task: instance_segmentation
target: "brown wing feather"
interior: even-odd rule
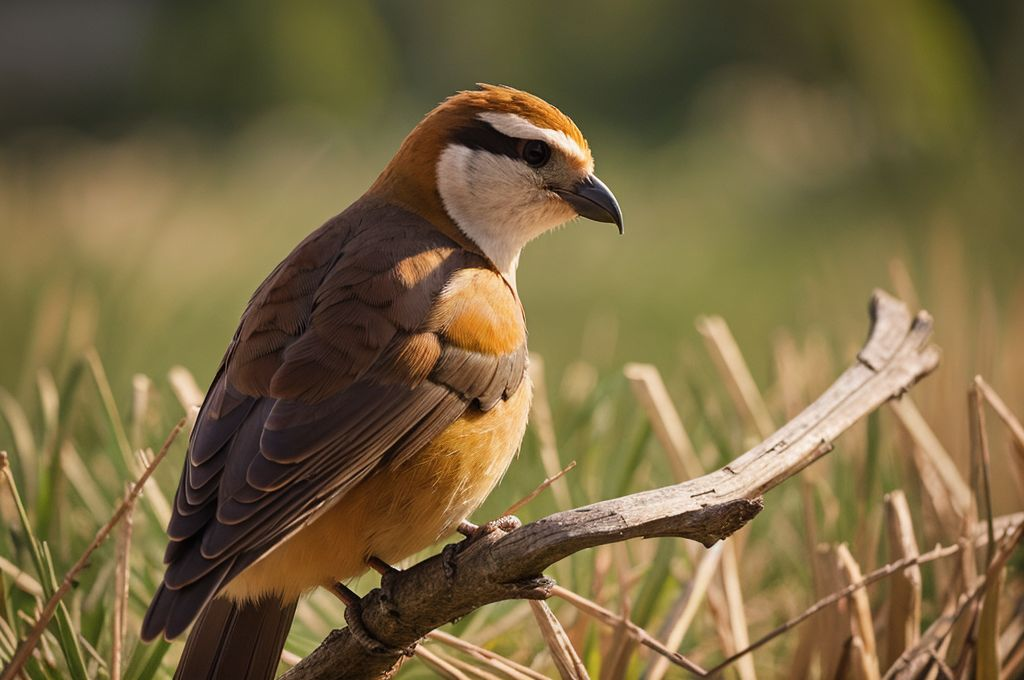
[[[317,511],[383,463],[413,455],[472,406],[486,409],[516,390],[525,366],[525,344],[512,353],[497,354],[459,349],[441,328],[431,327],[432,309],[447,282],[458,270],[489,267],[480,257],[462,249],[414,215],[392,206],[356,204],[306,239],[262,284],[249,303],[196,422],[168,529],[167,572],[143,623],[143,637],[179,634],[224,584],[314,516]]]

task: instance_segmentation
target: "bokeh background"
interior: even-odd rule
[[[362,194],[417,120],[446,95],[481,82],[508,84],[539,94],[571,115],[591,141],[599,174],[619,197],[626,220],[625,237],[605,225],[577,222],[528,246],[518,281],[529,319],[531,349],[544,357],[558,430],[576,433],[575,409],[596,383],[629,398],[620,374],[623,361],[651,361],[660,367],[687,422],[701,433],[703,416],[721,417],[725,400],[692,322],[701,313],[725,316],[762,387],[773,384],[781,329],[835,362],[816,379],[824,385],[864,336],[866,302],[873,287],[892,289],[934,313],[946,365],[917,391],[933,426],[967,471],[966,385],[975,372],[984,374],[1018,414],[1024,409],[1024,5],[1016,0],[871,0],[730,2],[668,0],[504,3],[292,0],[207,3],[160,0],[6,0],[0,4],[0,384],[42,433],[47,407],[39,370],[64,385],[86,348],[95,347],[122,413],[130,411],[133,375],[148,374],[167,409],[159,425],[178,418],[166,377],[173,365],[185,366],[206,386],[252,289],[301,238]],[[68,426],[99,451],[109,435],[101,412],[83,405]],[[537,464],[524,463],[522,476],[488,510],[498,510],[543,476]],[[1006,511],[1020,505],[1008,473],[996,479],[996,505]],[[731,456],[751,435],[703,431]],[[596,496],[654,483],[655,473],[609,488],[596,481]],[[17,448],[13,428],[0,427],[0,450]],[[181,450],[162,480],[171,490]],[[562,457],[580,457],[597,446],[590,441]],[[166,430],[151,422],[151,447]],[[620,464],[631,475],[639,457]],[[537,452],[531,435],[523,458]]]
[[[479,81],[514,85],[545,97],[574,116],[594,147],[599,173],[617,193],[628,221],[623,239],[599,225],[578,223],[530,246],[523,260],[520,288],[531,318],[531,348],[548,356],[554,370],[582,352],[608,366],[623,358],[673,361],[681,343],[693,339],[692,316],[711,311],[725,314],[759,370],[767,364],[762,341],[781,325],[859,321],[870,288],[886,284],[889,259],[901,256],[924,291],[952,265],[964,268],[973,294],[988,286],[1003,305],[1019,290],[1024,253],[1024,7],[1013,1],[810,2],[736,3],[653,1],[614,3],[202,2],[7,0],[0,13],[0,384],[15,384],[36,369],[26,357],[40,303],[54,288],[92,301],[96,342],[117,383],[138,369],[157,374],[180,362],[207,380],[251,290],[300,238],[360,195],[422,114],[444,97]],[[614,326],[615,342],[591,342],[595,328]]]

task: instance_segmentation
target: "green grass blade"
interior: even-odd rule
[[[653,562],[649,566],[633,608],[632,619],[639,626],[646,627],[652,618],[661,596],[670,580],[671,572],[671,562],[675,554],[675,548],[679,541],[659,539],[657,549]]]
[[[24,484],[27,491],[36,487],[35,472],[30,463],[38,460],[38,451],[33,431],[25,412],[20,405],[6,389],[0,387],[0,416],[6,424],[12,438],[13,447],[12,454],[19,460],[21,480]]]
[[[104,413],[108,427],[121,455],[122,471],[127,473],[132,471],[136,465],[132,457],[132,451],[127,434],[117,408],[111,387],[102,363],[95,349],[90,348],[85,354],[85,361],[89,368],[102,403]]]
[[[81,362],[76,362],[71,368],[64,380],[57,396],[58,404],[56,431],[46,436],[51,448],[44,452],[45,459],[40,457],[38,489],[35,507],[36,525],[39,535],[49,538],[52,519],[57,509],[63,505],[57,500],[62,498],[60,491],[64,476],[61,466],[61,448],[68,435],[71,417],[75,403],[75,394],[84,368]]]
[[[150,680],[155,677],[160,668],[163,659],[172,644],[161,638],[149,644],[136,644],[123,676],[125,680]]]
[[[71,617],[65,603],[61,600],[54,614],[54,618],[57,623],[58,633],[58,639],[72,680],[88,680],[85,661]],[[44,541],[42,545],[43,557],[46,562],[48,574],[46,589],[51,591],[51,596],[58,586],[58,582],[48,545]]]
[[[24,532],[28,539],[28,543],[36,572],[41,584],[43,584],[44,592],[48,587],[49,582],[48,574],[43,557],[43,553],[37,540],[10,467],[6,454],[0,454],[0,466],[6,479],[8,488],[14,501],[16,510]],[[52,591],[45,595],[51,595]]]
[[[976,677],[980,680],[999,680],[1001,673],[1001,666],[999,650],[999,610],[1002,575],[1001,571],[994,574],[987,585],[981,611],[977,638]]]

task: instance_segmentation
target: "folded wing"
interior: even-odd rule
[[[227,582],[305,524],[379,466],[414,454],[471,407],[486,410],[516,390],[525,371],[526,343],[510,352],[490,353],[460,346],[437,324],[432,309],[453,274],[467,268],[489,268],[483,259],[460,248],[414,215],[393,207],[357,204],[305,239],[253,295],[202,407],[191,439],[168,530],[170,541],[165,554],[166,573],[143,622],[143,639],[178,636]]]

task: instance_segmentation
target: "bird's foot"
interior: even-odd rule
[[[450,584],[454,580],[456,573],[456,560],[460,550],[460,544],[446,544],[442,550],[442,564],[445,577]]]
[[[457,531],[462,534],[471,541],[499,529],[506,533],[522,527],[522,522],[514,515],[504,515],[483,525],[476,525],[466,520],[462,520],[457,527]]]
[[[397,618],[399,615],[398,609],[393,608],[392,586],[394,575],[400,573],[400,570],[381,559],[375,556],[369,556],[366,560],[367,565],[372,569],[380,574],[380,597],[382,602],[392,616]]]
[[[398,572],[398,569],[381,559],[375,556],[371,556],[366,559],[367,565],[375,571],[382,575],[382,576]]]
[[[442,561],[445,575],[449,581],[454,580],[456,572],[456,561],[459,554],[475,542],[484,537],[496,531],[507,533],[522,527],[522,523],[515,515],[504,515],[483,525],[476,525],[466,520],[461,521],[456,530],[466,538],[458,543],[446,545],[442,551]]]
[[[458,526],[457,531],[467,537],[462,542],[446,545],[441,554],[446,577],[452,582],[456,574],[456,561],[459,554],[479,539],[496,531],[507,533],[522,527],[521,521],[514,515],[504,515],[481,526],[477,526],[464,519]],[[530,577],[504,585],[508,592],[507,599],[522,599],[543,600],[548,598],[556,582],[552,579],[542,575],[534,577]]]
[[[343,584],[335,582],[330,591],[345,604],[344,618],[350,633],[371,655],[384,656],[413,656],[416,644],[403,648],[393,647],[382,642],[378,639],[367,629],[362,616],[362,600],[357,594]]]

